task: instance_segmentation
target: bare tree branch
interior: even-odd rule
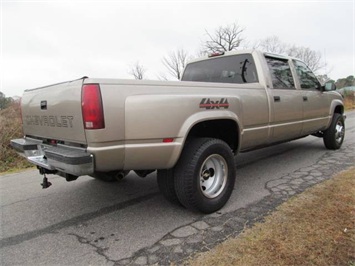
[[[138,62],[136,62],[131,68],[128,72],[131,75],[136,79],[139,80],[141,80],[145,78],[144,75],[146,71],[146,69]]]
[[[275,53],[280,54],[285,54],[299,59],[306,63],[310,69],[314,72],[316,72],[327,65],[323,61],[322,63],[322,58],[321,53],[310,49],[311,48],[293,45],[292,46],[282,42],[277,36],[271,36],[259,41],[253,48],[259,49],[265,52]]]
[[[305,47],[298,47],[294,45],[293,46],[289,48],[287,52],[288,54],[289,55],[300,59],[307,64],[310,69],[314,72],[316,72],[322,68],[325,67],[326,63],[321,60],[322,58],[321,53],[310,49],[311,48]]]
[[[206,30],[206,35],[208,36],[208,40],[204,44],[204,52],[207,53],[222,52],[234,50],[241,45],[244,40],[242,34],[244,30],[241,26],[235,23],[222,27],[217,28],[212,34]]]
[[[324,75],[318,75],[317,77],[321,84],[324,85],[326,82],[331,81],[331,77],[330,79],[327,74],[322,74]]]
[[[162,59],[162,61],[167,70],[170,75],[179,80],[180,80],[184,69],[186,65],[189,58],[188,54],[184,49],[180,49],[174,52],[170,52],[170,54]],[[166,78],[165,76],[164,79]]]
[[[168,81],[169,80],[167,76],[166,77],[165,73],[160,73],[157,75],[157,79],[163,81]]]
[[[271,53],[282,54],[287,53],[288,47],[288,45],[284,43],[276,36],[271,36],[259,41],[257,44],[255,44],[253,48],[262,50],[262,51]]]

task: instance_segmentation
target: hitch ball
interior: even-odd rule
[[[44,175],[43,182],[42,184],[41,182],[42,189],[44,189],[49,188],[52,184],[53,183],[49,182],[47,177],[45,176]]]

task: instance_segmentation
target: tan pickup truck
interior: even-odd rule
[[[326,149],[340,149],[345,132],[343,99],[330,82],[322,87],[316,77],[302,61],[284,56],[264,53],[254,50],[244,50],[222,54],[215,54],[190,62],[184,70],[182,81],[145,81],[85,78],[25,91],[22,98],[22,111],[24,138],[11,140],[11,145],[37,167],[44,176],[43,187],[50,186],[45,174],[55,174],[63,176],[69,181],[86,174],[105,181],[112,181],[122,178],[132,169],[141,177],[157,170],[158,187],[167,199],[194,210],[210,213],[222,208],[231,195],[236,177],[235,154],[311,135],[323,138]]]

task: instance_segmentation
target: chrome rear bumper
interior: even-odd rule
[[[22,156],[26,158],[30,162],[40,167],[53,171],[57,171],[75,176],[90,175],[94,173],[94,159],[92,154],[87,153],[85,149],[58,144],[57,146],[53,146],[45,144],[40,140],[29,138],[23,138],[21,139],[17,139],[11,140],[11,146]]]

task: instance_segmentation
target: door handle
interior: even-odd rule
[[[280,96],[274,96],[274,102],[280,102],[281,100]]]
[[[307,96],[303,96],[303,101],[308,101],[308,97]]]

